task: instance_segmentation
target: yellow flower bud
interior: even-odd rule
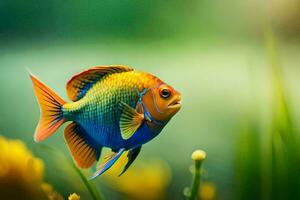
[[[80,200],[80,196],[79,196],[75,193],[71,194],[68,198],[68,200]]]
[[[206,157],[206,152],[202,150],[195,150],[192,154],[191,158],[195,161],[203,161]]]

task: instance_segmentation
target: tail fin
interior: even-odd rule
[[[40,106],[41,113],[39,122],[36,129],[34,136],[34,140],[37,142],[41,141],[47,138],[55,132],[65,121],[63,114],[62,107],[66,102],[62,99],[54,92],[48,87],[34,76],[30,73],[30,77],[32,81],[34,90],[38,101]]]

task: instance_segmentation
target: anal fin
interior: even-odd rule
[[[104,163],[100,165],[96,172],[95,172],[91,178],[92,179],[93,179],[102,174],[110,168],[120,157],[124,152],[126,150],[123,148],[121,149],[117,152],[116,152],[109,156],[108,160],[104,162]]]
[[[127,171],[127,170],[131,165],[137,157],[140,152],[141,148],[141,146],[134,148],[129,150],[128,155],[127,153],[128,160],[125,166],[122,171],[119,175],[120,176]]]
[[[101,146],[95,143],[92,139],[81,126],[74,122],[70,123],[65,129],[64,134],[66,142],[71,153],[73,158],[75,161],[78,167],[83,168],[88,168],[92,166],[95,162],[95,161],[99,159],[101,150]]]

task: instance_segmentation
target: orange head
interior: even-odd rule
[[[142,97],[143,102],[144,104],[147,108],[152,117],[156,120],[164,122],[169,120],[178,112],[181,107],[181,94],[172,87],[169,85],[159,80],[157,84],[153,87],[150,87],[146,94]]]

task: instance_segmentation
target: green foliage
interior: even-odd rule
[[[243,132],[243,136],[238,142],[236,166],[237,173],[236,176],[236,199],[270,199],[274,200],[287,199],[300,199],[300,186],[298,177],[300,172],[300,159],[299,154],[300,150],[299,141],[299,134],[295,126],[288,100],[288,96],[282,75],[283,75],[282,68],[280,64],[278,50],[274,33],[269,26],[265,32],[266,49],[269,62],[269,66],[268,71],[270,75],[269,79],[270,83],[270,106],[271,112],[269,116],[270,120],[269,128],[262,130],[259,126],[256,116],[252,116],[252,119],[248,120],[249,126]],[[266,136],[267,140],[263,140],[261,135]]]

